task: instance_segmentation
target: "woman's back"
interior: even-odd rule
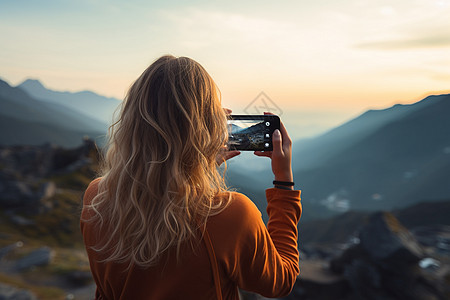
[[[300,192],[275,189],[268,189],[267,194],[269,203],[268,212],[273,225],[267,230],[261,219],[261,213],[247,197],[239,193],[232,193],[231,203],[224,211],[208,220],[206,228],[214,250],[219,273],[222,299],[239,299],[237,287],[256,292],[269,297],[286,295],[291,289],[298,273],[298,258],[296,225],[301,215]],[[105,263],[97,262],[103,258],[98,252],[88,249],[92,272],[98,288],[98,298],[115,299],[216,299],[216,287],[210,255],[201,232],[199,230],[196,241],[183,244],[177,259],[176,248],[172,248],[161,256],[156,266],[144,268],[133,265],[128,269],[128,265],[112,262]],[[99,232],[89,224],[80,223],[86,245],[94,245],[98,235],[107,234],[107,232]],[[84,200],[87,205],[97,193],[100,179],[96,179],[91,184],[85,194]],[[89,211],[84,209],[84,217],[88,217]]]

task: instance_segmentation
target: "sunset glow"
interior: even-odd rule
[[[29,77],[39,79],[50,89],[76,91],[89,89],[106,96],[112,96],[122,99],[133,80],[155,59],[164,53],[190,57],[200,62],[211,74],[220,88],[225,106],[233,109],[234,113],[242,113],[247,104],[263,90],[283,111],[282,118],[289,126],[299,128],[293,135],[297,137],[309,136],[341,123],[371,108],[384,108],[396,103],[412,103],[431,93],[443,93],[450,90],[450,0],[400,0],[395,2],[386,0],[294,1],[231,1],[226,2],[194,1],[166,1],[159,3],[138,0],[128,1],[85,0],[77,1],[55,1],[45,0],[36,2],[18,1],[0,1],[0,77],[14,86]]]

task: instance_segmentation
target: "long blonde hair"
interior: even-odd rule
[[[226,197],[216,197],[227,190],[224,180],[217,167],[216,156],[227,141],[226,115],[221,106],[219,92],[213,80],[201,65],[192,59],[184,57],[163,56],[150,65],[132,85],[122,105],[118,120],[109,128],[109,142],[99,185],[99,192],[88,207],[94,212],[91,220],[100,226],[106,226],[108,233],[93,249],[107,254],[104,261],[126,262],[144,267],[156,264],[161,254],[175,245],[178,253],[182,244],[194,236],[198,228],[206,223],[208,217],[218,213],[226,207],[230,200],[229,192]]]

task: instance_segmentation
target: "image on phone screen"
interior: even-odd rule
[[[279,128],[279,119],[277,116],[269,115],[231,115],[227,121],[229,138],[228,141],[228,146],[230,150],[258,151],[272,151],[272,135],[274,130]]]

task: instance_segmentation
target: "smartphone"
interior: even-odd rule
[[[275,129],[280,129],[280,120],[278,116],[274,115],[229,115],[227,121],[229,138],[228,141],[228,148],[231,150],[256,151],[272,151],[273,147],[272,142],[272,135]]]

